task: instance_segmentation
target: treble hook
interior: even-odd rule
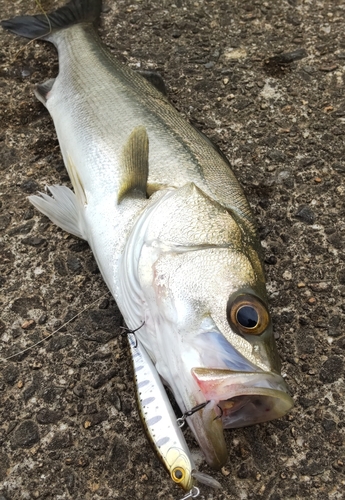
[[[196,412],[204,408],[210,401],[206,401],[206,402],[200,404],[194,407],[190,410],[184,413],[181,417],[177,419],[177,423],[180,428],[182,428],[185,423],[187,417],[191,416],[192,415]]]
[[[130,341],[133,347],[136,348],[138,344],[137,339],[135,335],[136,332],[144,326],[145,322],[144,320],[143,323],[137,328],[133,330],[130,329],[126,327],[121,327],[122,331],[128,334],[128,338],[134,338],[133,341],[134,342]]]
[[[200,492],[199,487],[198,489],[195,485],[184,497],[179,500],[186,500],[190,498],[195,498],[199,496]]]
[[[214,418],[214,420],[218,420],[218,419],[222,418],[223,414],[224,413],[222,408],[217,404],[217,408],[218,407],[220,411],[220,415],[219,415]]]
[[[184,413],[181,417],[177,419],[177,423],[178,427],[182,428],[186,422],[186,418],[192,415],[206,406],[210,401],[210,400],[207,401],[194,407],[190,410]],[[220,415],[217,416],[213,419],[216,420],[222,418],[223,414],[223,410],[218,404],[217,406],[220,411]]]

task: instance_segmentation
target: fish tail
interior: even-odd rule
[[[100,17],[102,5],[102,0],[72,0],[64,6],[48,14],[41,14],[33,16],[20,16],[7,20],[1,21],[1,26],[5,29],[13,33],[26,38],[34,39],[38,38],[48,40],[54,32],[67,28],[78,23],[96,23]]]

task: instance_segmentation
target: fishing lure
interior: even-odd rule
[[[132,358],[138,403],[141,419],[147,435],[157,454],[167,469],[173,481],[189,493],[182,500],[189,498],[196,498],[199,494],[199,490],[195,485],[196,480],[214,488],[221,488],[220,483],[209,476],[196,470],[194,462],[179,424],[181,419],[177,419],[170,402],[160,377],[151,359],[142,345],[133,332],[129,332],[128,339]]]

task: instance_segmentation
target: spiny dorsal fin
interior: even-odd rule
[[[163,79],[160,73],[150,70],[137,70],[138,73],[142,76],[148,81],[159,91],[166,97],[167,97],[167,92],[165,84]]]
[[[118,203],[120,203],[124,198],[129,196],[134,197],[146,197],[146,190],[148,175],[148,165],[149,145],[147,132],[145,127],[141,126],[137,126],[132,132],[123,148],[121,160],[121,177],[120,186],[118,194]]]

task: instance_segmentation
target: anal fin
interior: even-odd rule
[[[82,239],[87,239],[82,230],[81,215],[80,211],[81,207],[75,194],[70,189],[65,186],[54,185],[46,187],[52,195],[52,196],[40,192],[39,195],[28,196],[29,201],[40,211],[50,219],[51,221],[64,230]]]
[[[146,198],[148,171],[148,165],[149,145],[147,132],[145,127],[139,126],[134,129],[128,139],[123,149],[121,159],[121,173],[120,186],[118,194],[118,204],[126,197]]]

